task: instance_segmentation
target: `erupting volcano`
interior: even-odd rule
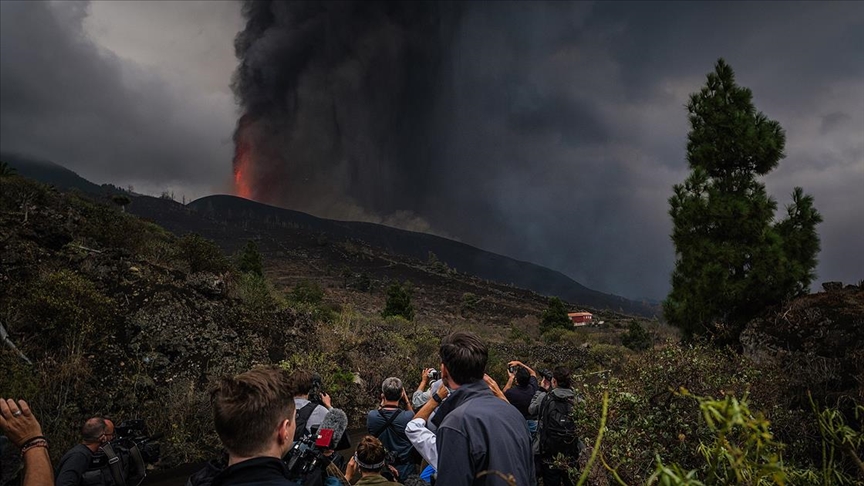
[[[245,115],[239,120],[237,129],[234,134],[235,152],[233,160],[234,185],[235,195],[248,199],[252,199],[251,184],[251,174],[253,167],[253,146],[250,139],[251,138],[248,115]]]

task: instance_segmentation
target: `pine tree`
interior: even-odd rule
[[[700,92],[692,94],[687,106],[691,130],[688,135],[687,160],[692,172],[685,182],[674,187],[674,195],[669,199],[674,227],[672,237],[676,250],[676,264],[672,276],[672,289],[664,304],[664,313],[668,322],[681,328],[686,335],[711,334],[724,339],[736,339],[743,325],[766,307],[807,290],[812,280],[820,241],[815,229],[821,218],[813,207],[813,199],[796,187],[787,219],[775,224],[773,220],[777,205],[756,176],[763,176],[775,168],[784,156],[785,135],[779,123],[756,111],[750,90],[736,85],[732,68],[720,58]]]
[[[400,316],[408,320],[413,320],[414,314],[414,310],[411,301],[411,290],[408,284],[404,286],[396,282],[389,286],[384,310],[382,312],[382,317]]]
[[[244,273],[251,273],[259,276],[263,276],[263,261],[257,245],[253,240],[249,240],[240,255],[238,265],[240,271]]]
[[[548,307],[541,313],[540,326],[541,334],[546,332],[554,328],[572,329],[573,325],[563,301],[557,297],[550,297],[548,300]]]

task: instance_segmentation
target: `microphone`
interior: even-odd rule
[[[348,421],[347,416],[343,410],[336,408],[332,408],[324,417],[317,431],[318,435],[316,442],[316,446],[338,450],[346,449],[350,447],[350,442],[345,434],[348,426]]]

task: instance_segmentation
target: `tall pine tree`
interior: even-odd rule
[[[672,289],[663,306],[667,321],[683,330],[686,335],[711,334],[723,340],[736,339],[746,322],[768,306],[807,291],[813,278],[819,244],[816,226],[822,219],[814,207],[812,198],[796,187],[786,220],[773,223],[777,204],[767,193],[764,184],[756,178],[773,170],[784,156],[785,134],[778,122],[769,119],[753,107],[751,90],[736,85],[732,68],[720,58],[700,92],[692,94],[687,106],[691,128],[687,144],[687,159],[691,173],[684,183],[674,186],[674,195],[669,199],[674,227],[672,237],[676,250],[676,262],[672,277]]]

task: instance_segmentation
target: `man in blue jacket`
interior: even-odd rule
[[[433,420],[438,426],[436,433],[436,446],[438,453],[438,484],[450,486],[487,486],[508,484],[498,473],[505,477],[512,475],[518,485],[535,485],[534,463],[529,432],[522,414],[517,409],[495,395],[484,380],[484,373],[488,358],[488,348],[474,333],[457,331],[443,339],[439,350],[442,378],[445,384],[452,392],[440,406]]]

